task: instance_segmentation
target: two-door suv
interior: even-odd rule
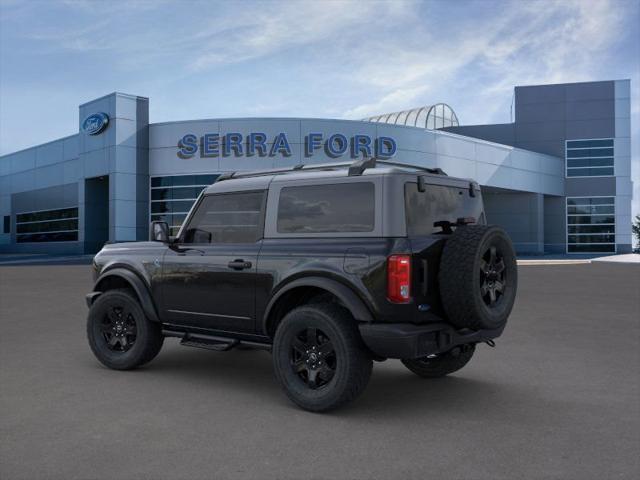
[[[459,370],[469,362],[478,343],[490,343],[502,333],[516,297],[517,269],[512,243],[502,228],[486,225],[480,188],[474,181],[449,177],[441,171],[370,159],[348,164],[302,165],[284,170],[224,174],[201,193],[175,238],[170,238],[166,222],[152,222],[149,242],[107,244],[94,258],[95,284],[86,301],[89,307],[87,334],[92,351],[103,364],[114,369],[131,369],[149,362],[159,353],[165,337],[178,337],[184,345],[223,351],[238,346],[271,350],[276,377],[291,400],[306,410],[325,411],[357,398],[369,381],[373,360],[400,359],[407,368],[421,377],[440,377]]]

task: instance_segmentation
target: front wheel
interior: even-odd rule
[[[415,359],[405,359],[401,361],[408,369],[417,375],[426,378],[433,378],[442,377],[455,372],[464,367],[471,359],[475,350],[475,345],[471,344],[457,347],[448,352],[431,357],[426,357]]]
[[[135,368],[151,361],[160,351],[164,340],[160,326],[147,319],[137,299],[132,292],[122,289],[108,291],[100,295],[90,307],[87,323],[87,334],[90,347],[97,359],[107,367],[119,370],[126,370]]]
[[[293,310],[286,315],[278,327],[273,344],[273,358],[275,374],[290,399],[304,409],[317,412],[329,410],[355,399],[364,389],[368,383],[372,369],[372,360],[361,339],[355,321],[346,309],[329,303],[303,306]]]

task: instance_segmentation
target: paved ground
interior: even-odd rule
[[[83,294],[90,283],[89,266],[0,266],[0,477],[4,479],[224,479],[228,478],[285,479],[390,479],[397,478],[492,479],[587,479],[640,478],[640,268],[636,265],[584,264],[578,265],[520,267],[521,288],[514,314],[496,349],[482,345],[470,365],[450,379],[423,380],[410,374],[397,360],[376,364],[369,388],[358,402],[333,414],[309,414],[292,407],[274,381],[268,352],[244,351],[217,353],[181,347],[173,339],[147,368],[132,372],[113,372],[98,365],[85,342]]]

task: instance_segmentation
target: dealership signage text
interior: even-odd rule
[[[178,143],[178,157],[183,158],[190,158],[199,153],[199,157],[236,156],[248,156],[271,157],[279,155],[286,156],[292,156],[292,148],[286,133],[279,133],[270,139],[265,133],[254,132],[246,135],[239,133],[228,133],[224,134],[208,133],[199,137],[194,134],[189,133],[183,136]],[[358,134],[348,137],[339,133],[327,135],[320,133],[309,133],[304,138],[304,157],[312,157],[317,151],[323,151],[329,157],[336,158],[347,154],[354,158],[361,156],[367,157],[388,158],[395,156],[397,148],[394,138],[381,136],[374,138],[368,135]]]

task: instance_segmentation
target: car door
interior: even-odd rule
[[[239,192],[207,195],[202,197],[177,241],[171,245],[164,257],[162,276],[163,319],[170,323],[208,329],[238,332],[255,332],[255,292],[257,259],[262,242],[266,191]]]

